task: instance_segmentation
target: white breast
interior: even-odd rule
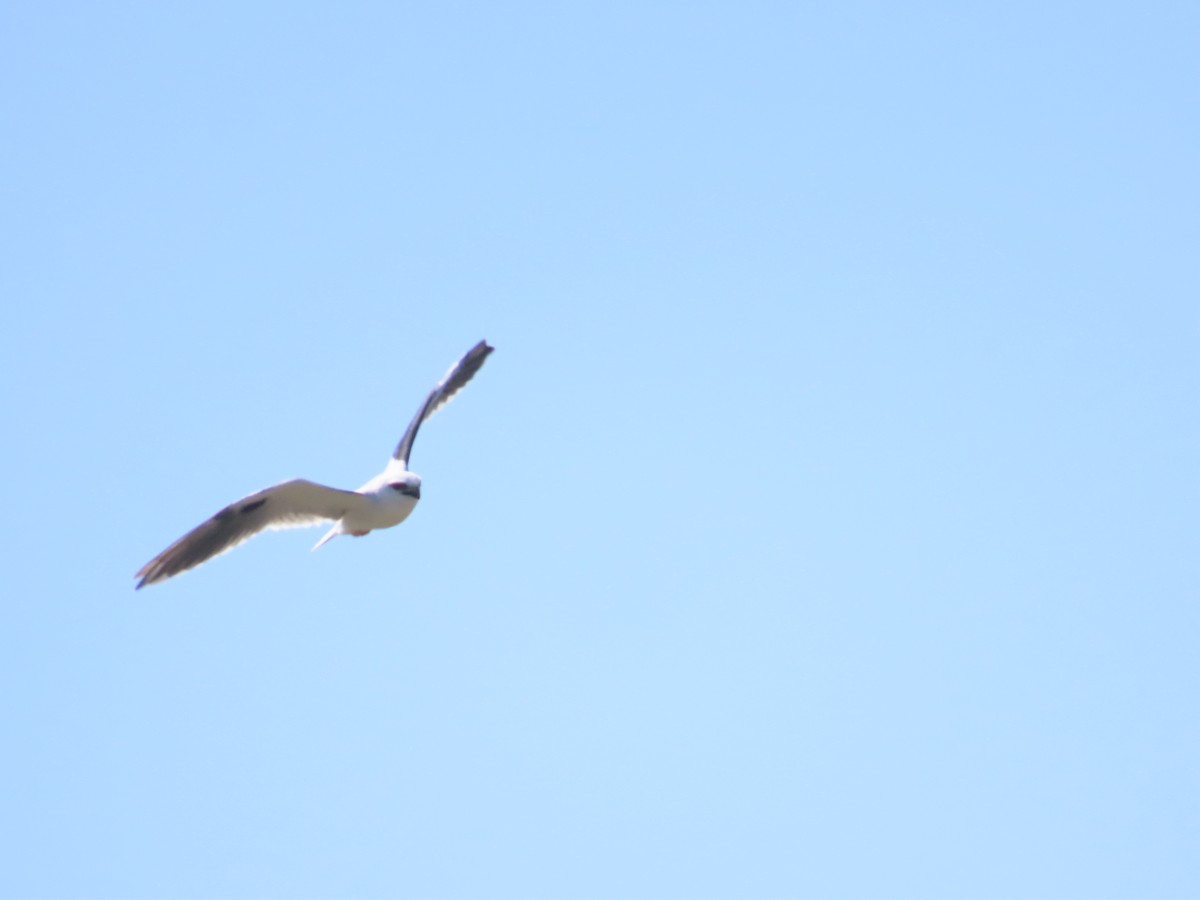
[[[371,502],[348,513],[341,523],[342,530],[347,532],[372,530],[392,527],[402,522],[411,514],[417,503],[417,498],[400,493],[387,486],[377,490],[363,493]]]

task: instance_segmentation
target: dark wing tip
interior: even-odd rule
[[[169,579],[202,563],[237,544],[261,530],[264,526],[259,522],[247,521],[246,516],[258,510],[268,502],[268,497],[260,496],[247,502],[243,500],[225,507],[177,541],[145,565],[133,576],[140,579],[134,590]]]
[[[139,590],[148,585],[154,583],[150,573],[152,568],[158,560],[158,556],[145,565],[135,573],[134,578],[138,580],[134,590]]]
[[[135,590],[140,590],[144,587],[154,584],[158,579],[154,578],[148,574],[151,564],[147,564],[133,576],[138,580],[135,586]]]
[[[454,387],[448,393],[452,394],[472,379],[482,366],[486,359],[495,349],[484,340],[481,340],[464,355],[457,365],[452,375],[447,381],[446,387]]]
[[[452,369],[440,387],[447,388],[454,386],[451,394],[467,382],[471,380],[481,367],[486,359],[495,349],[484,340],[480,341],[464,354]]]

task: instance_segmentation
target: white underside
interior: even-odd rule
[[[342,534],[355,534],[393,527],[401,523],[410,515],[417,504],[417,498],[400,493],[387,486],[376,487],[373,480],[359,490],[368,501],[353,509],[333,526],[312,549],[316,550],[331,539]]]

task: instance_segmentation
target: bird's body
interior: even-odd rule
[[[452,367],[421,405],[384,470],[354,492],[338,489],[297,478],[262,490],[230,504],[164,550],[137,573],[138,588],[170,578],[236,546],[265,529],[305,527],[333,520],[334,526],[312,549],[343,533],[361,537],[374,530],[390,528],[404,521],[412,512],[420,498],[421,478],[407,469],[413,442],[421,424],[456,394],[472,378],[493,348],[481,340]]]
[[[420,477],[406,471],[394,459],[384,471],[353,492],[364,499],[349,507],[337,523],[318,543],[315,549],[339,534],[363,536],[373,530],[392,527],[402,522],[411,514],[420,498]]]

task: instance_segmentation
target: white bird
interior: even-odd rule
[[[265,529],[305,527],[333,519],[334,527],[313,547],[314,551],[338,534],[365,535],[374,530],[392,527],[407,519],[420,499],[421,478],[407,469],[413,443],[421,424],[453,397],[476,374],[494,348],[481,340],[453,365],[420,406],[384,470],[355,491],[336,489],[298,478],[261,490],[230,504],[168,547],[136,573],[137,589],[169,579],[239,545]]]

